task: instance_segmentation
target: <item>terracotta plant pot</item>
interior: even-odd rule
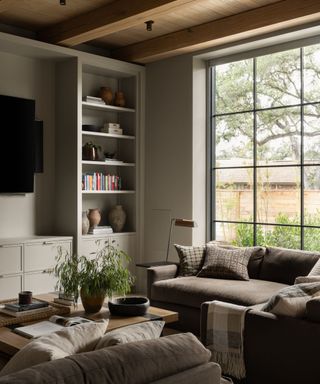
[[[85,295],[82,289],[80,291],[80,295],[82,303],[83,306],[86,313],[96,313],[100,311],[104,302],[105,298],[105,293],[102,293],[94,295]]]
[[[125,107],[126,102],[125,100],[124,93],[121,91],[119,91],[115,93],[115,97],[114,104],[115,106],[124,107]]]
[[[113,100],[113,93],[110,87],[102,87],[101,86],[99,95],[107,105],[111,105]]]

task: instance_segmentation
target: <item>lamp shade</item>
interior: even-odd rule
[[[187,219],[175,218],[174,221],[175,226],[190,227],[197,227],[197,225],[195,221]]]

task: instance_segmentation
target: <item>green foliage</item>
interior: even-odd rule
[[[296,216],[291,218],[286,215],[281,213],[275,218],[275,224],[282,224],[280,227],[279,225],[265,226],[257,225],[256,230],[256,244],[266,246],[277,246],[292,249],[299,249],[301,245],[301,228],[292,226],[293,225],[300,225],[300,219]],[[232,243],[233,245],[242,246],[254,246],[253,233],[254,228],[252,224],[245,224],[241,223],[236,225],[236,236]],[[320,251],[320,228],[304,228],[304,250]],[[313,214],[304,213],[304,224],[317,227],[320,227],[320,210]]]
[[[55,267],[54,272],[58,279],[57,288],[69,296],[73,296],[76,302],[81,288],[85,295],[105,294],[109,296],[116,292],[122,294],[128,293],[134,281],[134,279],[127,268],[122,265],[130,260],[129,256],[123,251],[111,244],[107,243],[102,249],[98,251],[95,258],[89,259],[84,256],[70,256],[67,252],[63,253],[61,249],[58,250],[57,263]]]

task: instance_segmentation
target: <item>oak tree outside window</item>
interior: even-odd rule
[[[228,241],[235,245],[250,246],[254,244],[320,251],[320,44],[227,63],[210,66],[211,102],[211,162],[210,166],[211,182],[211,239]]]

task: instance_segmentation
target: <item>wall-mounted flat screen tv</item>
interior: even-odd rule
[[[1,130],[0,135],[1,139],[0,158],[0,193],[28,193],[33,192],[34,188],[35,155],[34,148],[34,132],[35,110],[35,101],[11,96],[0,95],[0,124]]]

